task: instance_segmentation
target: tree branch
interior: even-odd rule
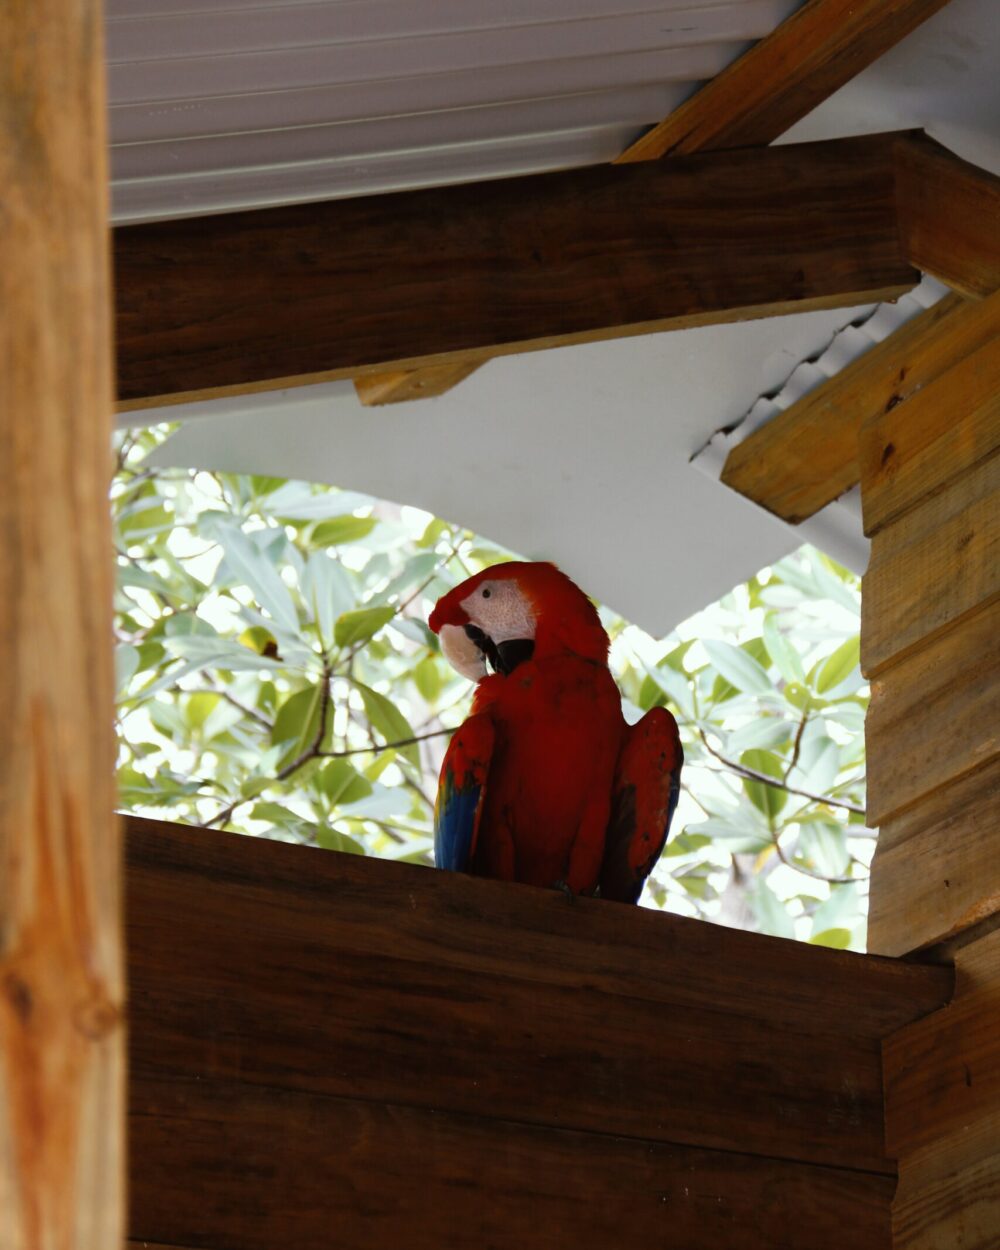
[[[828,795],[819,795],[809,791],[789,785],[784,781],[731,760],[724,756],[710,744],[704,730],[699,727],[699,735],[704,745],[711,755],[719,761],[728,770],[738,775],[807,799],[811,801],[848,811],[865,816],[865,807]]]

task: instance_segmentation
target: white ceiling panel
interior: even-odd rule
[[[110,0],[107,29],[114,214],[117,221],[134,221],[317,198],[359,195],[452,181],[502,176],[609,159],[794,10],[799,0],[414,0],[325,0],[313,4],[251,0]]]

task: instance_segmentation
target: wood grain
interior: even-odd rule
[[[353,949],[340,921],[336,889],[308,919],[300,914],[298,889],[276,885],[264,898],[212,875],[179,883],[175,874],[135,866],[129,873],[128,894],[133,1078],[238,1079],[248,1083],[572,1129],[761,1154],[886,1173],[895,1171],[884,1155],[879,1042],[806,1026],[776,1034],[770,1018],[735,1013],[725,992],[711,1008],[651,1001],[620,992],[537,983],[513,969],[506,974]],[[252,854],[256,847],[243,842],[232,853]],[[586,958],[586,923],[577,942]]]
[[[1000,178],[963,160],[924,134],[913,133],[901,139],[898,146],[898,166],[900,221],[905,249],[914,266],[970,296],[987,296],[1000,289]]]
[[[978,305],[971,305],[959,295],[947,295],[752,433],[729,452],[720,478],[725,484],[791,524],[799,524],[859,482],[858,434],[866,421],[874,421],[932,381],[966,351],[994,333],[993,320],[984,331]]]
[[[965,306],[984,329],[992,323],[993,335],[893,409],[867,420],[860,430],[859,449],[865,530],[870,536],[989,456],[1000,448],[1000,291],[987,300]]]
[[[663,121],[631,145],[617,161],[633,162],[692,152],[768,145],[942,7],[948,0],[810,0]]]
[[[960,622],[1000,596],[1000,456],[991,455],[934,494],[924,494],[918,505],[873,537],[868,568],[863,579],[861,664],[869,678],[947,629],[954,629]],[[952,424],[952,450],[939,458],[945,472],[951,469],[962,441],[962,424]],[[987,401],[992,412],[1000,411],[994,396]],[[933,460],[923,474],[933,474]]]
[[[1000,602],[994,601],[955,629],[950,630],[872,679],[870,704],[866,726],[868,785],[868,824],[873,827],[881,825],[931,793],[994,760],[1000,752]]]
[[[894,137],[874,136],[750,152],[716,154],[620,168],[605,167],[326,203],[119,228],[115,233],[119,390],[125,405],[143,405],[258,386],[400,370],[597,338],[891,298],[913,285],[916,274],[900,257],[894,193]]]
[[[814,947],[665,914],[586,899],[567,900],[552,892],[405,865],[257,841],[249,855],[246,841],[235,835],[128,817],[126,846],[129,877],[150,872],[179,898],[206,879],[262,902],[290,890],[304,938],[316,924],[329,922],[330,899],[335,899],[338,941],[346,953],[427,963],[472,973],[515,976],[539,986],[624,995],[685,1010],[720,1006],[737,1015],[767,1018],[774,1027],[842,1033],[848,1020],[852,1037],[880,1038],[947,1002],[951,987],[950,971]]]
[[[1000,1019],[1000,931],[996,931],[958,951],[956,998],[949,1007],[891,1037],[885,1044],[887,1138],[891,1149],[900,1155],[900,1184],[894,1211],[895,1245],[904,1250],[936,1250],[947,1245],[969,1250],[994,1250],[1000,1219]]]
[[[883,823],[872,870],[867,949],[880,954],[899,956],[942,942],[1000,912],[1000,856],[997,852],[1000,824],[1000,758],[923,798],[910,810]]]
[[[362,404],[366,406],[378,406],[437,397],[445,393],[463,381],[480,367],[483,360],[470,360],[418,369],[371,375],[355,379],[355,389]]]
[[[4,709],[0,759],[0,1242],[6,1250],[103,1250],[120,1245],[123,1210],[123,1086],[122,985],[119,918],[119,844],[114,813],[111,542],[107,511],[112,387],[105,196],[107,180],[100,5],[89,0],[9,0],[0,7],[0,187],[0,697]]]
[[[722,1245],[747,1250],[773,1250],[777,1245],[814,1250],[885,1250],[893,1178],[723,1152],[700,1151],[599,1134],[588,1134],[227,1083],[203,1082],[146,1082],[134,1090],[130,1123],[134,1162],[131,1234],[134,1239],[244,1250],[294,1246],[299,1250],[366,1250],[401,1245],[410,1250],[549,1250],[557,1244],[594,1250],[623,1245]],[[802,1229],[808,1240],[789,1239],[789,1229]]]

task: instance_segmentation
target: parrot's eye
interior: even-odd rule
[[[491,592],[489,588],[484,588],[482,592],[482,598],[486,599],[490,598]]]

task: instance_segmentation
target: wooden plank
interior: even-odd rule
[[[732,448],[720,478],[727,485],[789,523],[799,524],[859,482],[858,437],[864,422],[880,416],[929,383],[957,359],[995,331],[992,319],[984,331],[979,307],[951,294],[920,314]]]
[[[0,667],[4,725],[0,747],[0,1240],[5,1250],[106,1250],[122,1239],[123,1087],[122,988],[118,897],[121,872],[114,804],[111,542],[107,511],[112,386],[105,198],[107,181],[101,13],[97,0],[33,0],[0,4],[0,196]]]
[[[961,159],[927,136],[915,132],[900,140],[898,152],[900,221],[906,250],[914,265],[967,295],[986,296],[1000,289],[1000,178]]]
[[[871,900],[868,927],[868,949],[879,954],[898,956],[944,941],[1000,912],[1000,857],[997,853],[1000,819],[1000,758],[991,763],[923,798],[909,811],[882,824],[872,869]]]
[[[992,322],[993,336],[908,398],[907,402],[867,420],[860,430],[858,453],[862,480],[865,532],[873,536],[909,508],[918,504],[1000,448],[1000,292],[986,300],[965,307],[983,327]]]
[[[861,662],[865,674],[872,676],[945,630],[951,629],[1000,595],[1000,456],[991,455],[935,494],[923,497],[917,506],[874,536],[868,568],[863,578]],[[955,421],[951,434],[956,447],[961,441],[961,425]],[[998,411],[995,396],[987,400],[992,411]],[[951,466],[951,456],[941,456],[942,464]]]
[[[957,951],[958,977],[955,1000],[949,1007],[887,1039],[884,1051],[887,1090],[886,1117],[888,1146],[901,1157],[900,1184],[894,1211],[895,1243],[902,1250],[935,1250],[948,1245],[970,1250],[993,1250],[1000,1223],[1000,1055],[1000,929]]]
[[[915,272],[900,259],[894,195],[894,137],[872,137],[678,159],[667,166],[600,167],[471,185],[119,228],[115,233],[120,395],[126,407],[436,364],[628,334],[891,298],[914,284]]]
[[[933,792],[995,759],[1000,750],[1000,602],[995,601],[956,629],[951,630],[889,668],[873,680],[867,723],[868,824],[875,828]]]
[[[366,406],[377,406],[437,397],[445,393],[463,381],[481,366],[482,360],[469,360],[456,363],[427,367],[422,369],[371,375],[355,379],[355,389],[362,404]]]
[[[726,68],[665,120],[637,140],[618,160],[624,162],[651,160],[674,154],[768,145],[942,7],[948,0],[810,0],[733,64]]]
[[[291,1245],[300,1250],[370,1250],[377,1246],[405,1246],[410,1250],[544,1250],[560,1244],[586,1250],[624,1245],[724,1245],[756,1250],[789,1244],[789,1228],[807,1229],[810,1250],[883,1250],[888,1243],[892,1178],[731,1153],[691,1150],[612,1136],[574,1132],[220,1082],[143,1082],[133,1088],[130,1127],[134,1179],[131,1221],[132,1238],[235,1250],[266,1250]]]
[[[775,1029],[773,1019],[732,1012],[732,993],[721,989],[714,1007],[677,1006],[604,989],[540,984],[515,967],[503,974],[484,968],[456,968],[431,960],[358,950],[340,920],[339,890],[330,890],[307,920],[300,915],[299,890],[282,883],[261,894],[208,874],[193,879],[140,864],[128,873],[132,1078],[238,1079],[248,1083],[565,1128],[738,1151],[894,1174],[884,1152],[879,1041],[852,1037],[843,1023],[823,1034],[812,1027]],[[257,847],[243,840],[231,854],[253,855]],[[377,882],[381,865],[371,863],[368,875]],[[576,943],[587,944],[585,926]]]
[[[624,995],[683,1009],[725,1007],[732,1014],[768,1019],[775,1026],[841,1033],[848,1021],[852,1037],[879,1038],[947,1002],[951,986],[950,971],[808,946],[665,914],[586,899],[567,900],[550,892],[412,866],[256,841],[251,850],[239,836],[130,817],[127,821],[128,873],[152,872],[180,894],[206,879],[261,900],[278,889],[292,891],[303,940],[328,916],[328,897],[336,897],[338,938],[345,952],[410,960],[482,974],[516,976],[539,985]]]

